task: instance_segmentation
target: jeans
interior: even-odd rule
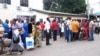
[[[69,41],[70,31],[69,29],[65,28],[65,38],[68,42]]]
[[[94,40],[93,31],[91,28],[89,31],[89,39],[90,41]]]
[[[42,41],[44,37],[44,30],[42,30],[41,34],[42,32]]]
[[[73,35],[72,30],[69,30],[69,36],[71,41],[73,41]]]

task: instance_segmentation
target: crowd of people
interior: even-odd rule
[[[5,42],[4,35],[8,34],[7,35],[6,38],[11,39],[11,42],[9,46],[8,44],[9,48],[10,48],[8,53],[6,54],[11,54],[11,52],[13,52],[17,51],[19,53],[17,54],[22,54],[24,49],[26,49],[26,38],[30,37],[34,40],[34,44],[35,48],[43,46],[42,45],[42,41],[46,40],[46,45],[48,45],[46,46],[51,45],[50,40],[51,39],[53,39],[53,41],[57,41],[57,37],[59,34],[60,38],[64,38],[67,42],[71,41],[72,42],[78,40],[86,40],[93,41],[94,39],[93,32],[94,34],[94,27],[95,25],[93,20],[85,20],[87,19],[81,20],[73,19],[70,17],[67,18],[67,19],[59,21],[59,22],[55,19],[52,21],[51,22],[49,17],[48,17],[45,22],[42,20],[41,20],[37,22],[34,20],[36,20],[35,18],[30,20],[28,19],[23,19],[25,20],[19,19],[21,18],[11,20],[10,22],[7,20],[4,22],[3,23],[1,19],[0,22],[0,41],[2,41],[3,45],[4,46],[5,46]],[[18,44],[21,40],[23,44],[21,45]],[[16,33],[19,32],[19,34]]]

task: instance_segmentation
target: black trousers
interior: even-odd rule
[[[46,29],[46,45],[49,45],[51,43],[49,41],[51,36],[50,35],[50,29],[48,33]]]
[[[50,40],[52,37],[52,30],[50,28],[49,32],[50,36]]]
[[[62,37],[62,35],[61,28],[59,28],[60,37]]]
[[[73,32],[73,38],[74,40],[78,40],[78,32],[76,33],[77,32]]]
[[[57,30],[53,30],[53,40],[56,41],[57,39]]]

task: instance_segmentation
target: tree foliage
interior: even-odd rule
[[[43,0],[44,8],[46,10],[55,11],[59,12],[72,13],[84,13],[86,11],[86,7],[85,0]]]

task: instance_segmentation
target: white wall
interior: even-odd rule
[[[48,16],[48,14],[41,13],[39,12],[34,13],[36,14],[36,21],[40,21],[38,20],[43,19],[43,21],[46,21],[46,19]]]
[[[0,3],[0,18],[4,19],[8,19],[9,17],[10,20],[17,17],[17,15],[29,16],[33,16],[34,14],[34,12],[30,11],[29,12],[29,8],[35,8],[33,7],[34,3],[33,5],[33,0],[29,0],[29,7],[24,7],[20,6],[20,1],[21,0],[11,0],[11,4],[9,6],[7,3],[7,8],[6,9],[4,8],[3,7],[4,4]],[[18,10],[17,9],[17,8],[19,5],[21,9],[20,11]]]

